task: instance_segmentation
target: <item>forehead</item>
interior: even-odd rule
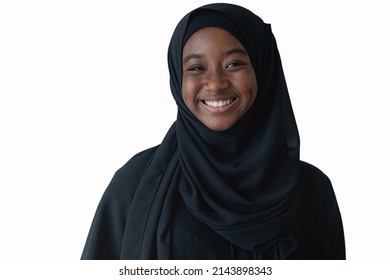
[[[213,50],[223,49],[235,47],[233,48],[243,48],[243,47],[239,40],[232,35],[232,34],[225,30],[221,28],[215,27],[207,27],[198,30],[191,35],[185,44],[183,50],[183,56],[190,52],[198,52],[203,49],[210,48]]]

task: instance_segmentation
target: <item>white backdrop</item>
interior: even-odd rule
[[[68,260],[79,258],[96,208],[103,192],[116,170],[137,152],[160,143],[176,116],[176,107],[170,92],[166,59],[168,42],[177,23],[186,12],[211,1],[84,1],[39,1],[2,1],[0,5],[0,240],[0,259],[40,259]],[[390,243],[389,157],[389,103],[390,87],[388,83],[390,59],[389,20],[386,0],[352,1],[335,0],[327,1],[250,0],[244,1],[224,1],[240,4],[250,9],[271,24],[278,44],[301,137],[301,158],[321,168],[332,180],[344,221],[348,259],[355,260],[389,259]]]

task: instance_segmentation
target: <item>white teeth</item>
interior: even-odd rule
[[[221,101],[209,101],[205,100],[205,104],[211,107],[220,107],[225,106],[230,104],[234,101],[233,97],[232,99],[229,99]]]

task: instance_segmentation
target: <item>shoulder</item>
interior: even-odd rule
[[[104,199],[112,200],[113,199],[118,200],[122,200],[124,199],[129,202],[131,201],[137,188],[141,178],[144,172],[158,147],[159,146],[155,146],[139,153],[135,155],[120,168],[116,171],[102,198]]]
[[[327,175],[323,173],[320,169],[306,162],[301,162],[301,171],[299,191],[300,202],[299,203],[299,217],[298,222],[300,231],[302,252],[303,252],[303,259],[345,259],[345,248],[343,228],[341,216],[336,197],[330,180]]]
[[[115,173],[110,183],[106,189],[97,208],[91,227],[81,259],[119,259],[124,229],[129,209],[132,203],[135,191],[136,191],[140,180],[145,169],[156,151],[157,147],[153,147],[139,153],[134,156],[123,166]]]
[[[318,168],[315,166],[306,162],[302,161],[300,163],[300,174],[301,182],[316,184],[330,184],[330,180],[327,175]]]
[[[327,175],[318,168],[306,162],[301,161],[300,176],[300,187],[302,192],[303,190],[303,195],[309,196],[313,199],[319,202],[319,201],[334,200],[335,196],[331,181]]]
[[[159,146],[155,146],[155,147],[150,148],[139,153],[135,155],[127,162],[120,168],[117,171],[114,176],[114,178],[123,180],[134,179],[141,176],[143,172],[152,158],[154,154],[158,147]]]
[[[311,207],[318,210],[315,210],[323,216],[326,211],[327,215],[333,215],[340,210],[338,210],[338,205],[336,197],[331,181],[328,176],[324,173],[318,168],[310,164],[305,162],[301,162],[300,181],[300,192],[301,202],[305,205],[311,205]]]

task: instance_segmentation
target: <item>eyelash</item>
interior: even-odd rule
[[[232,68],[228,66],[232,65],[232,67],[239,66],[247,65],[246,64],[246,63],[241,61],[231,61],[233,62],[229,62],[226,66],[226,69]]]
[[[194,71],[196,72],[204,70],[204,67],[200,65],[194,65],[190,67],[186,70],[189,71]]]
[[[247,64],[245,62],[237,61],[231,61],[233,62],[229,62],[226,66],[225,69],[229,69],[233,67],[242,66]],[[203,66],[199,65],[193,65],[186,70],[188,71],[192,71],[197,72],[205,70]]]

